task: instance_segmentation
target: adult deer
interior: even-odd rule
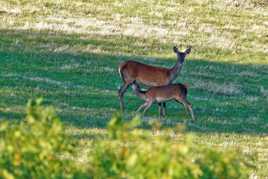
[[[175,47],[174,45],[173,50],[177,55],[177,61],[175,65],[171,68],[165,68],[148,65],[138,62],[130,60],[122,63],[119,66],[118,70],[121,77],[123,81],[123,85],[120,88],[118,92],[119,93],[120,107],[123,112],[124,110],[124,105],[123,98],[124,94],[131,83],[136,82],[143,84],[147,86],[161,86],[171,84],[171,82],[175,80],[182,68],[184,61],[185,57],[191,52],[191,47],[188,47],[184,52],[180,52],[176,46]],[[164,106],[165,108],[165,104],[164,102]]]
[[[155,102],[159,103],[171,100],[174,100],[178,102],[183,104],[190,114],[193,120],[195,120],[194,114],[193,112],[191,103],[186,99],[187,97],[187,86],[183,84],[179,83],[175,84],[171,84],[163,86],[150,87],[147,91],[141,91],[141,90],[138,84],[134,82],[133,84],[132,82],[132,88],[137,96],[146,101],[145,102],[145,103],[140,106],[137,111],[140,111],[143,107],[144,109],[143,113],[144,113],[149,109],[151,105]]]

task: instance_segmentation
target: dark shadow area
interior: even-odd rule
[[[1,110],[0,115],[0,121],[3,120],[11,120],[15,121],[14,120],[18,121],[26,116],[25,115],[24,113],[7,112],[2,112]]]
[[[117,92],[121,82],[117,69],[120,62],[131,59],[158,66],[170,67],[175,64],[175,55],[170,59],[149,57],[145,49],[168,51],[172,54],[172,44],[162,44],[154,39],[150,46],[143,47],[138,41],[146,41],[145,45],[150,43],[145,39],[133,37],[111,36],[100,36],[65,34],[42,31],[24,31],[0,30],[0,91],[0,118],[17,119],[24,115],[17,113],[17,107],[24,107],[28,99],[43,97],[46,104],[54,106],[65,125],[70,125],[79,128],[105,128],[113,113],[118,111],[119,107]],[[200,132],[263,134],[268,134],[268,94],[267,90],[268,84],[268,65],[242,64],[225,63],[204,59],[192,59],[190,55],[176,81],[189,84],[189,91],[188,100],[192,102],[197,121],[187,124],[187,131]],[[181,104],[172,102],[167,104],[168,114],[163,120],[163,127],[171,127],[190,118]],[[143,101],[137,99],[129,89],[125,96],[126,110],[125,115],[126,120],[130,120],[135,114],[134,112]],[[153,105],[143,118],[143,127],[148,128],[150,119],[158,118],[157,105]],[[130,53],[138,55],[123,55]]]

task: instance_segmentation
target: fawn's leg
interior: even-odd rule
[[[153,102],[154,101],[147,101],[146,105],[144,109],[143,114],[145,114],[145,112],[149,109]]]
[[[162,103],[159,102],[158,105],[158,109],[160,118],[163,116],[163,112]]]
[[[147,106],[147,102],[143,103],[145,104],[140,105],[140,107],[135,111],[138,112],[143,108],[146,106]]]
[[[191,103],[185,99],[185,101],[183,103],[187,111],[190,113],[192,120],[195,120],[195,118]]]
[[[191,103],[186,99],[184,98],[176,98],[176,101],[183,104],[187,112],[188,111],[190,114],[192,119],[195,120],[195,119],[192,107]]]

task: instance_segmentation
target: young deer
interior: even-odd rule
[[[137,111],[137,112],[144,108],[143,114],[144,113],[149,109],[151,105],[155,102],[159,103],[171,100],[174,100],[178,102],[183,104],[190,114],[192,119],[195,120],[194,114],[193,112],[191,103],[186,99],[187,97],[187,89],[186,85],[179,83],[175,84],[171,84],[163,86],[152,87],[150,88],[146,91],[142,91],[137,83],[134,82],[132,85],[132,89],[133,89],[135,94],[146,102],[140,106]]]
[[[134,82],[137,82],[143,84],[147,86],[161,86],[170,84],[171,82],[175,80],[182,68],[184,61],[185,57],[191,52],[191,47],[188,47],[184,52],[180,52],[174,45],[173,50],[177,55],[177,61],[175,65],[171,68],[165,68],[152,66],[130,60],[122,63],[119,66],[118,70],[121,77],[123,81],[123,85],[120,88],[118,92],[119,94],[120,106],[122,111],[124,111],[124,105],[123,98],[124,94],[129,86],[130,85]]]

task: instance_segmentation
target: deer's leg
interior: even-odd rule
[[[192,105],[188,102],[190,104],[187,104],[188,111],[190,112],[192,119],[193,120],[195,120],[194,111],[193,113]]]
[[[140,106],[136,111],[137,112],[141,111],[140,110],[146,106],[147,106],[147,102],[146,102]]]
[[[158,109],[160,118],[163,116],[163,112],[162,103],[159,102],[158,105]]]
[[[186,100],[188,99],[183,98],[181,99],[176,99],[176,101],[183,104],[185,108],[190,114],[192,119],[195,120],[194,114],[191,103],[188,101]]]
[[[145,113],[150,107],[152,105],[153,101],[148,101],[147,100],[146,105],[144,109],[143,114],[145,114]]]
[[[166,103],[164,101],[162,104],[163,114],[163,116],[166,116]]]
[[[123,113],[124,110],[124,103],[123,98],[124,94],[129,86],[131,84],[129,83],[124,83],[120,88],[118,92],[118,94],[120,102],[120,108]]]
[[[194,114],[191,103],[190,102],[189,103],[186,99],[182,102],[188,112],[190,113],[192,120],[195,120]]]

